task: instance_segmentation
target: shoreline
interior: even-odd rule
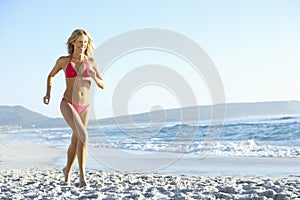
[[[131,152],[114,149],[109,149],[97,148],[92,150],[92,155],[89,156],[87,163],[87,169],[98,170],[128,172],[149,173],[165,173],[183,175],[212,176],[237,176],[241,177],[245,176],[264,177],[300,177],[300,173],[299,169],[300,163],[300,158],[284,158],[262,157],[217,157],[209,155],[203,158],[198,155],[170,153],[166,152],[155,152],[145,153],[131,151]]]
[[[117,149],[94,148],[89,148],[86,170],[100,170],[110,172],[118,171],[124,173],[150,173],[199,176],[232,176],[245,177],[249,176],[258,177],[300,177],[300,172],[298,169],[300,165],[300,158],[296,158],[244,157],[219,157],[207,156],[202,158],[198,155],[169,153],[167,152],[148,152],[124,151]],[[35,168],[41,169],[58,168],[62,168],[65,166],[68,147],[40,144],[32,144],[6,143],[0,142],[0,170],[22,169]],[[74,169],[78,169],[77,160],[74,164]]]

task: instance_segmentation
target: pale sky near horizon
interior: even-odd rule
[[[240,1],[236,0],[220,1],[215,0],[209,1],[190,0],[186,1],[175,0],[129,1],[76,1],[0,0],[0,33],[1,55],[0,82],[1,88],[0,105],[21,105],[27,108],[51,117],[61,117],[59,106],[65,86],[63,73],[58,74],[54,81],[50,105],[46,106],[42,102],[42,98],[45,94],[47,76],[59,56],[67,55],[65,43],[74,29],[79,28],[86,29],[94,39],[96,47],[116,35],[129,31],[144,28],[155,28],[172,30],[188,37],[202,47],[214,63],[222,80],[226,97],[226,102],[247,102],[300,100],[300,1],[294,0],[252,0]],[[175,68],[179,71],[195,91],[198,105],[206,105],[212,103],[207,93],[202,79],[189,70],[189,66],[177,57],[161,52],[149,51],[130,54],[117,61],[104,76],[108,87],[103,91],[97,88],[95,95],[95,112],[97,118],[112,116],[111,110],[114,87],[129,70],[134,66],[153,63],[166,65],[173,63]],[[180,106],[175,96],[165,89],[156,84],[148,87],[144,87],[134,93],[128,105],[131,113],[145,112],[158,105],[166,109]],[[100,69],[104,67],[99,63]]]

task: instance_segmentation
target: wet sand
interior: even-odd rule
[[[281,169],[283,173],[290,165],[293,172],[298,165],[300,159],[234,159],[230,158],[226,159],[213,158],[197,159],[193,156],[182,156],[167,168],[155,171],[138,171],[142,169],[149,170],[173,160],[176,156],[170,158],[171,154],[162,154],[156,153],[152,155],[144,156],[144,160],[135,159],[134,154],[126,154],[134,160],[129,159],[117,150],[103,150],[93,151],[94,155],[100,153],[106,156],[95,157],[110,164],[114,164],[124,170],[112,169],[106,170],[92,169],[87,166],[87,177],[88,187],[80,188],[78,182],[78,170],[74,167],[71,177],[71,185],[67,185],[63,182],[64,178],[62,173],[63,163],[58,167],[57,160],[65,158],[67,149],[59,149],[49,145],[29,144],[14,144],[2,143],[0,157],[0,199],[73,199],[296,199],[300,199],[300,177],[296,174],[281,176],[279,172],[276,176],[269,176],[267,172],[271,173]],[[202,168],[194,173],[195,167]],[[258,174],[253,173],[257,170]],[[156,159],[157,163],[153,163]]]

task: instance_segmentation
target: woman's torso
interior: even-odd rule
[[[63,69],[65,73],[66,79],[66,89],[64,93],[64,98],[76,104],[81,105],[88,105],[90,102],[90,92],[91,82],[89,72],[90,64],[87,59],[84,60],[82,64],[75,63],[69,55],[67,58],[66,56],[66,64],[64,68]]]

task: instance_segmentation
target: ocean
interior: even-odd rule
[[[300,157],[300,116],[292,116],[290,117],[261,118],[249,119],[229,120],[225,121],[221,131],[214,141],[209,141],[215,144],[210,150],[209,154],[218,156],[245,157],[287,157],[291,158]],[[203,143],[206,139],[209,126],[208,121],[201,124],[192,124],[171,123],[162,125],[160,124],[156,125],[138,124],[136,126],[116,125],[113,126],[109,125],[105,126],[100,124],[96,127],[88,127],[89,141],[89,145],[108,148],[115,148],[124,150],[147,151],[157,151],[176,152],[188,154],[200,154],[203,150]],[[57,128],[53,129],[21,129],[11,130],[1,134],[6,136],[0,140],[3,142],[16,143],[50,144],[60,147],[64,147],[68,146],[72,132],[69,128]]]
[[[221,131],[212,138],[209,134],[209,130],[214,129],[207,120],[199,123],[184,124],[175,122],[163,124],[137,124],[128,126],[124,125],[101,125],[101,121],[98,126],[88,127],[89,141],[89,149],[110,149],[135,154],[142,154],[146,155],[156,153],[163,153],[170,154],[174,153],[187,156],[201,157],[220,158],[224,159],[229,158],[296,158],[300,158],[300,116],[285,116],[283,117],[275,117],[253,118],[225,120],[222,127],[217,127]],[[2,134],[1,143],[29,143],[53,145],[58,148],[62,148],[67,149],[72,132],[69,128],[55,128],[51,129],[18,129],[7,131]],[[97,168],[95,161],[90,167]],[[65,157],[58,164],[65,162]]]

